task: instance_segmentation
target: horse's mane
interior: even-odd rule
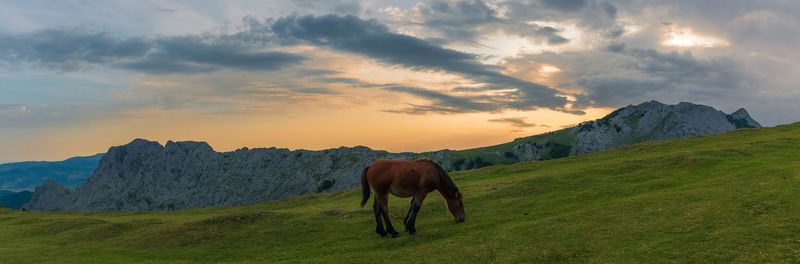
[[[443,179],[450,189],[453,190],[453,194],[457,193],[458,192],[458,188],[457,187],[449,176],[449,174],[436,162],[425,157],[414,161],[415,162],[428,162],[432,164],[436,169],[439,174],[441,179]]]

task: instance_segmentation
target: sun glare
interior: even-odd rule
[[[561,70],[560,68],[550,65],[542,65],[540,69],[540,73],[548,75],[556,72],[560,72]]]
[[[712,36],[700,34],[690,27],[682,27],[672,24],[664,27],[664,40],[661,45],[681,47],[707,47],[726,46],[730,44],[730,43],[723,39]]]

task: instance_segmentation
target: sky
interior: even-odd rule
[[[670,104],[689,102],[708,105],[729,113],[744,106],[756,120],[768,126],[800,121],[800,52],[800,1],[719,0],[701,1],[592,0],[464,1],[436,0],[410,1],[379,0],[171,1],[0,1],[0,162],[65,159],[72,156],[89,155],[141,138],[162,142],[187,140],[206,141],[219,152],[246,147],[272,147],[313,150],[358,145],[396,152],[470,148],[502,143],[516,138],[556,130],[601,117],[617,108],[652,100]]]

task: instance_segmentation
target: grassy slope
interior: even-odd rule
[[[571,127],[559,130],[532,136],[516,139],[510,142],[490,146],[454,151],[445,155],[439,162],[444,162],[451,165],[453,161],[462,160],[461,164],[452,169],[457,171],[484,167],[494,165],[513,164],[519,162],[519,159],[512,154],[514,147],[523,143],[527,142],[532,144],[549,140],[551,144],[557,144],[567,148],[555,154],[551,146],[542,158],[545,160],[569,156],[569,147],[576,135],[570,134]],[[420,157],[427,156],[423,152]]]
[[[355,211],[360,198],[357,190],[300,197],[243,207],[188,210],[179,212],[115,213],[64,213],[22,212],[0,209],[0,262],[203,262],[448,262],[800,262],[800,128],[799,124],[753,130],[738,130],[718,135],[640,144],[596,154],[545,161],[491,167],[452,174],[465,196],[468,216],[465,223],[455,224],[447,213],[438,194],[431,194],[422,209],[417,224],[419,235],[390,239],[376,236],[372,213]],[[391,212],[396,226],[400,226],[408,200],[393,199]],[[337,208],[344,210],[343,214],[325,215],[320,212]]]

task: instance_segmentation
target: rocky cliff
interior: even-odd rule
[[[316,151],[279,149],[275,148],[241,149],[231,152],[215,152],[206,142],[168,142],[163,146],[156,142],[137,139],[128,144],[110,148],[91,177],[83,185],[72,192],[50,180],[36,189],[36,193],[26,208],[30,210],[111,211],[138,211],[161,210],[169,211],[189,208],[244,205],[305,194],[340,190],[360,185],[360,171],[371,162],[382,158],[405,159],[419,156],[412,153],[390,153],[383,151],[375,151],[365,147],[343,148]]]
[[[550,159],[596,152],[644,141],[682,138],[723,132],[738,128],[757,128],[761,125],[751,118],[745,109],[741,109],[729,115],[707,106],[685,103],[667,105],[652,101],[619,109],[600,119],[557,131],[520,139],[500,145],[459,151],[446,150],[423,153],[391,153],[373,150],[366,147],[342,148],[317,151],[279,149],[275,148],[241,149],[230,152],[217,152],[204,142],[168,142],[163,146],[156,142],[138,139],[126,145],[110,148],[90,178],[73,192],[52,181],[38,187],[26,209],[37,210],[116,211],[174,210],[204,207],[244,205],[305,194],[335,191],[359,186],[361,169],[377,159],[409,159],[427,157],[439,162],[448,170],[473,169],[491,165]]]
[[[574,137],[570,150],[570,155],[578,155],[596,152],[640,142],[653,140],[676,139],[709,134],[715,134],[739,128],[758,128],[762,126],[750,117],[746,110],[742,108],[732,114],[728,115],[711,107],[683,102],[676,105],[667,105],[654,101],[628,106],[617,110],[601,119],[583,123],[569,130]]]
[[[72,191],[53,180],[48,180],[42,185],[36,187],[29,203],[23,206],[23,208],[44,211],[53,211],[64,210],[71,206],[71,201]]]

